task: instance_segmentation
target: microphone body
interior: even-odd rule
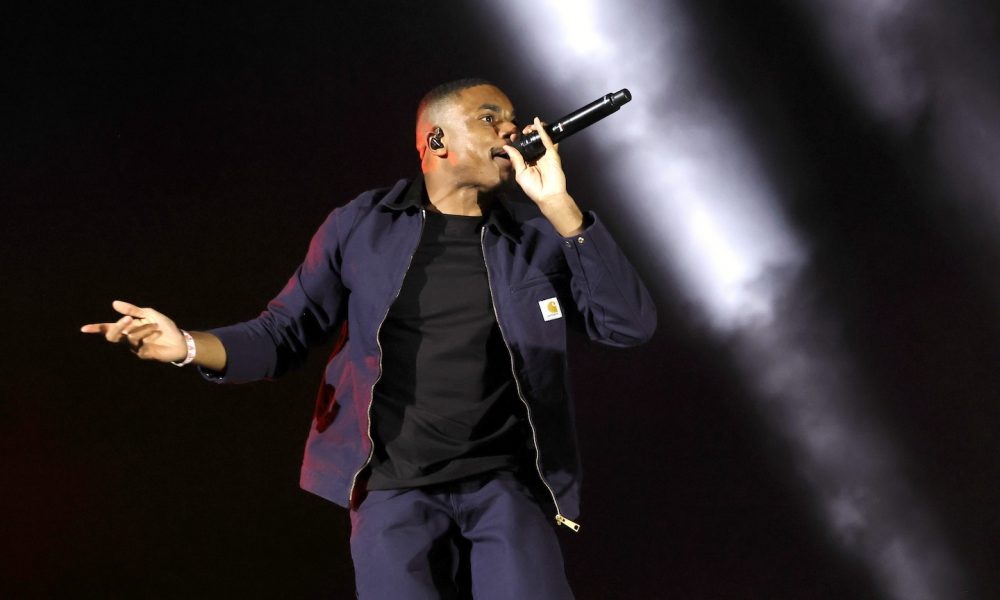
[[[610,93],[579,109],[561,118],[554,124],[548,124],[544,126],[554,144],[615,112],[632,99],[630,92],[626,88],[614,93]],[[533,132],[525,136],[519,136],[511,145],[518,149],[526,162],[533,162],[546,153],[539,132]]]

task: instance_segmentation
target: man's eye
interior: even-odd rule
[[[489,123],[491,124],[495,122],[495,118],[491,115],[485,115],[480,118],[485,121],[483,122]]]

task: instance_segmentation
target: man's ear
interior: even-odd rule
[[[440,127],[436,127],[428,134],[427,145],[430,150],[438,153],[446,148],[443,140],[444,132]]]

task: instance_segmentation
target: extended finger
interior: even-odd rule
[[[81,327],[80,331],[84,333],[104,333],[113,323],[95,323],[93,324],[86,324]]]

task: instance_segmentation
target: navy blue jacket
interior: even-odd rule
[[[276,377],[303,362],[309,347],[338,336],[337,346],[326,368],[305,453],[300,482],[303,488],[345,507],[357,502],[364,487],[357,479],[371,457],[373,445],[369,424],[373,389],[381,374],[380,328],[399,291],[423,230],[423,178],[414,181],[400,180],[392,188],[369,191],[331,213],[313,237],[304,262],[258,318],[212,331],[224,344],[228,361],[225,373],[205,375],[218,382],[243,382]],[[482,230],[482,246],[497,320],[509,352],[518,393],[525,404],[537,452],[536,468],[555,502],[558,522],[572,526],[579,512],[579,466],[573,412],[567,386],[566,322],[580,324],[592,339],[615,346],[636,345],[651,338],[657,321],[650,295],[601,222],[589,213],[585,232],[573,238],[562,238],[544,217],[517,223],[503,207],[496,207]]]

